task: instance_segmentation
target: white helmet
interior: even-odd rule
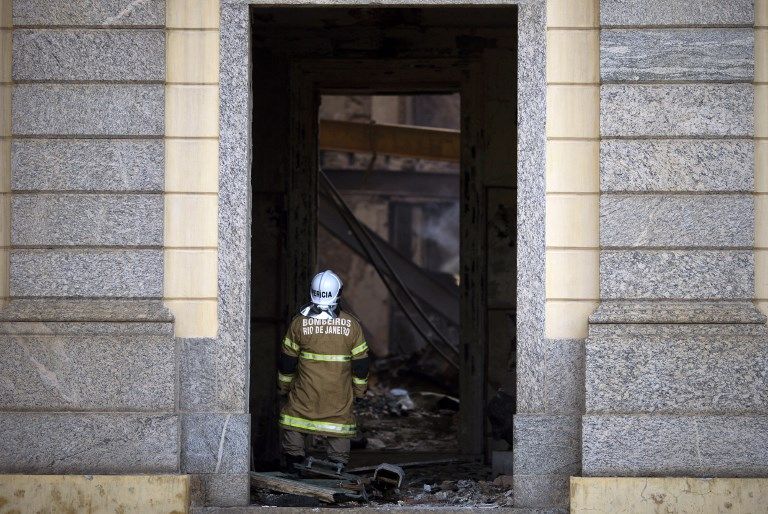
[[[317,274],[313,279],[311,284],[310,297],[312,303],[319,306],[333,307],[337,305],[343,285],[341,279],[332,270],[327,270]]]

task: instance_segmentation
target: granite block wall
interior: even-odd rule
[[[250,417],[247,411],[247,246],[228,256],[235,269],[225,274],[224,312],[219,310],[218,218],[219,164],[219,0],[71,1],[0,1],[0,29],[3,106],[0,138],[0,208],[10,210],[0,258],[9,261],[10,273],[0,264],[0,296],[12,299],[0,313],[0,346],[8,357],[0,363],[1,472],[44,473],[145,473],[178,472],[192,474],[195,504],[241,505],[249,502],[248,470]],[[247,205],[240,210],[242,225],[224,223],[223,234],[244,233]],[[235,45],[248,44],[248,31],[236,33]],[[238,52],[241,66],[248,66],[248,52]],[[236,192],[247,194],[247,184],[238,182]]]
[[[10,0],[0,2],[0,221],[0,308],[8,302],[8,269],[10,237],[10,214],[11,140],[11,130],[12,62],[12,16]]]
[[[664,0],[649,2],[601,0],[600,290],[602,303],[591,319],[585,357],[585,414],[582,428],[583,474],[590,476],[763,476],[767,473],[761,431],[768,418],[768,406],[764,401],[766,330],[764,317],[754,308],[755,282],[755,150],[756,116],[755,3],[750,0],[732,0],[726,9],[707,1],[681,3]]]
[[[2,1],[2,26],[13,26],[9,40],[3,31],[3,55],[14,59],[2,81],[13,81],[7,103],[3,98],[3,111],[10,114],[3,162],[3,206],[9,206],[10,226],[0,232],[7,238],[2,247],[10,253],[8,303],[0,312],[0,345],[6,358],[0,360],[0,473],[179,473],[181,419],[178,412],[177,342],[173,337],[173,318],[160,301],[163,294],[163,161],[165,53],[164,1],[142,1],[129,10],[124,3],[107,0],[63,2]]]
[[[158,145],[164,132],[164,111],[165,43],[163,2],[154,1],[126,14],[118,2],[75,2],[57,11],[52,3],[20,0],[13,3],[13,106],[12,185],[11,276],[15,275],[10,297],[72,296],[79,297],[162,296],[162,230],[163,208],[161,194],[162,158]],[[117,270],[122,280],[109,280],[112,270]],[[130,150],[149,148],[149,156]],[[100,177],[95,184],[87,179],[93,175]],[[128,28],[140,22],[143,28]]]
[[[544,338],[540,339],[536,351],[530,347],[518,348],[518,411],[514,423],[513,468],[516,506],[531,508],[568,507],[568,476],[581,473],[580,420],[584,402],[583,389],[584,338],[587,332],[587,318],[597,305],[599,296],[598,273],[598,220],[599,54],[598,1],[548,0],[546,4],[546,158],[545,287]],[[529,396],[522,385],[532,383],[535,377],[538,383],[535,396]],[[531,297],[521,290],[518,305],[530,304]],[[529,277],[518,276],[521,287]],[[520,98],[521,103],[531,102],[528,98]],[[526,313],[518,312],[518,321]]]
[[[755,149],[754,157],[755,169],[755,209],[756,213],[755,228],[755,293],[756,303],[763,313],[768,313],[768,0],[757,0],[755,4],[756,9],[755,28],[755,137],[754,141]]]

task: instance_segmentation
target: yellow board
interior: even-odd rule
[[[741,514],[768,514],[768,478],[683,478],[671,477],[657,478],[635,477],[628,478],[606,477],[571,477],[570,492],[571,514],[589,513],[594,514],[606,513],[615,514],[713,514],[718,513]]]
[[[189,475],[124,475],[120,476],[100,475],[9,475],[0,475],[0,514],[53,513],[87,513],[91,514],[110,513],[180,514],[189,512]]]

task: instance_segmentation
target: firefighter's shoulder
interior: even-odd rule
[[[353,313],[347,310],[342,310],[342,317],[346,317],[345,316],[351,320],[353,325],[355,325],[355,324],[362,329],[362,324],[359,318]]]
[[[289,324],[289,327],[300,327],[302,324],[302,320],[306,317],[300,313],[302,312],[300,312],[295,315],[294,315]]]

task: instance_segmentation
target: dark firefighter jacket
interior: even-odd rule
[[[338,437],[354,437],[356,429],[353,407],[353,396],[362,397],[367,389],[368,371],[368,348],[359,322],[347,312],[341,311],[335,319],[317,319],[299,315],[293,319],[282,343],[278,375],[279,387],[288,393],[287,403],[281,411],[280,424],[283,428],[300,432]]]

